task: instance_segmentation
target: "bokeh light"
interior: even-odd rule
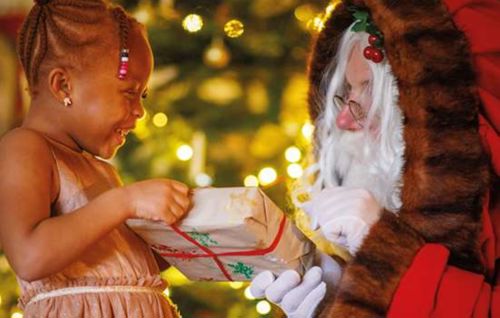
[[[297,147],[294,146],[288,147],[285,152],[285,156],[286,160],[292,163],[298,162],[301,158],[302,156],[301,152]]]
[[[252,294],[250,290],[250,289],[249,285],[244,291],[244,295],[246,299],[252,300],[256,298],[252,295]]]
[[[247,187],[258,187],[259,185],[259,179],[255,176],[253,175],[249,175],[245,177],[244,181],[244,185]]]
[[[193,151],[191,146],[187,145],[183,145],[178,148],[176,153],[179,160],[183,161],[187,161],[191,159],[193,155]]]
[[[265,300],[261,300],[263,301],[259,301],[256,306],[256,309],[259,314],[264,315],[268,314],[271,310],[271,306],[269,302]]]
[[[271,184],[276,181],[277,177],[277,173],[275,169],[271,167],[265,167],[259,172],[258,176],[259,180],[262,185],[267,185]]]
[[[229,285],[232,289],[241,289],[239,288],[243,287],[244,283],[242,282],[230,282]]]
[[[308,140],[311,140],[314,130],[314,126],[311,123],[307,122],[302,126],[302,127],[301,131],[303,136]]]
[[[164,295],[168,297],[170,297],[171,293],[170,289],[168,288],[166,288],[163,292]]]
[[[287,174],[292,178],[297,179],[295,178],[300,178],[303,174],[303,169],[300,164],[294,163],[292,164],[290,164],[287,168]]]
[[[203,26],[203,21],[202,17],[196,14],[188,14],[184,19],[182,23],[184,29],[189,32],[193,33],[197,32],[201,30]]]
[[[166,126],[168,122],[168,118],[167,115],[161,112],[159,112],[154,115],[152,120],[154,125],[157,127],[161,128]]]
[[[195,176],[195,182],[197,186],[202,187],[207,187],[211,185],[212,185],[213,181],[212,177],[211,177],[205,173],[200,173]]]

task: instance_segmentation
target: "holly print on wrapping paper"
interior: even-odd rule
[[[245,264],[241,262],[236,262],[238,263],[231,264],[227,264],[227,266],[231,268],[233,274],[238,274],[243,275],[246,279],[250,279],[252,278],[254,273],[254,269],[250,266],[246,265]]]
[[[186,232],[189,236],[200,244],[206,247],[215,246],[219,245],[219,243],[213,239],[212,239],[208,233],[201,233],[196,231],[192,231],[190,232]]]

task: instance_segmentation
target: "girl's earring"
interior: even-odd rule
[[[70,107],[68,106],[72,105],[72,101],[70,97],[68,96],[64,98],[63,102],[65,107]]]

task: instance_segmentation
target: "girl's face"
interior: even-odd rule
[[[73,87],[71,94],[73,101],[71,114],[72,118],[70,122],[72,127],[66,128],[79,147],[93,154],[105,159],[113,157],[119,147],[124,144],[126,136],[136,125],[136,121],[144,115],[142,100],[147,95],[147,83],[152,71],[153,61],[152,52],[144,31],[135,26],[130,30],[128,43],[129,49],[129,64],[128,73],[124,81],[117,78],[119,63],[119,53],[115,50],[101,57],[93,71],[73,77]]]

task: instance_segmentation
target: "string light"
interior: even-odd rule
[[[23,318],[23,314],[19,312],[14,312],[13,314],[12,312],[11,318]]]
[[[326,7],[325,11],[325,15],[324,20],[326,21],[331,15],[337,6],[343,2],[340,0],[334,0]]]
[[[152,121],[155,126],[160,128],[166,126],[168,122],[168,118],[165,113],[159,112],[154,115]]]
[[[267,185],[271,184],[276,181],[277,177],[277,173],[275,169],[270,167],[265,167],[260,171],[258,176],[259,180],[262,185]]]
[[[191,159],[193,155],[193,151],[191,147],[188,145],[183,145],[178,148],[176,153],[179,160],[183,161],[187,161]]]
[[[197,32],[201,30],[203,26],[203,21],[202,17],[196,14],[188,14],[184,19],[182,23],[184,29],[189,32],[193,33]]]
[[[297,147],[294,146],[288,147],[285,152],[285,156],[286,160],[292,163],[298,162],[301,159],[302,155],[300,151]]]
[[[257,177],[253,175],[247,175],[249,176],[245,177],[244,182],[245,187],[258,187],[259,185],[259,181]]]
[[[319,14],[312,18],[308,20],[307,27],[311,30],[312,30],[316,32],[320,32],[324,29],[326,21],[328,20],[335,9],[341,2],[340,0],[333,0],[326,8],[324,13]]]
[[[317,16],[309,20],[307,24],[307,27],[312,30],[316,32],[320,32],[324,27],[324,23],[323,20],[322,15],[317,15]]]
[[[251,294],[250,287],[249,285],[244,291],[244,297],[249,300],[253,300],[256,298]]]
[[[265,300],[261,300],[263,301],[259,301],[256,306],[256,309],[259,314],[264,315],[268,314],[271,310],[271,306],[269,302]]]
[[[292,164],[290,164],[287,168],[287,172],[290,177],[295,179],[301,177],[303,173],[303,169],[300,164],[294,163]]]
[[[238,20],[234,19],[227,22],[224,27],[224,31],[228,37],[235,38],[241,36],[244,32],[244,26],[242,22]]]

